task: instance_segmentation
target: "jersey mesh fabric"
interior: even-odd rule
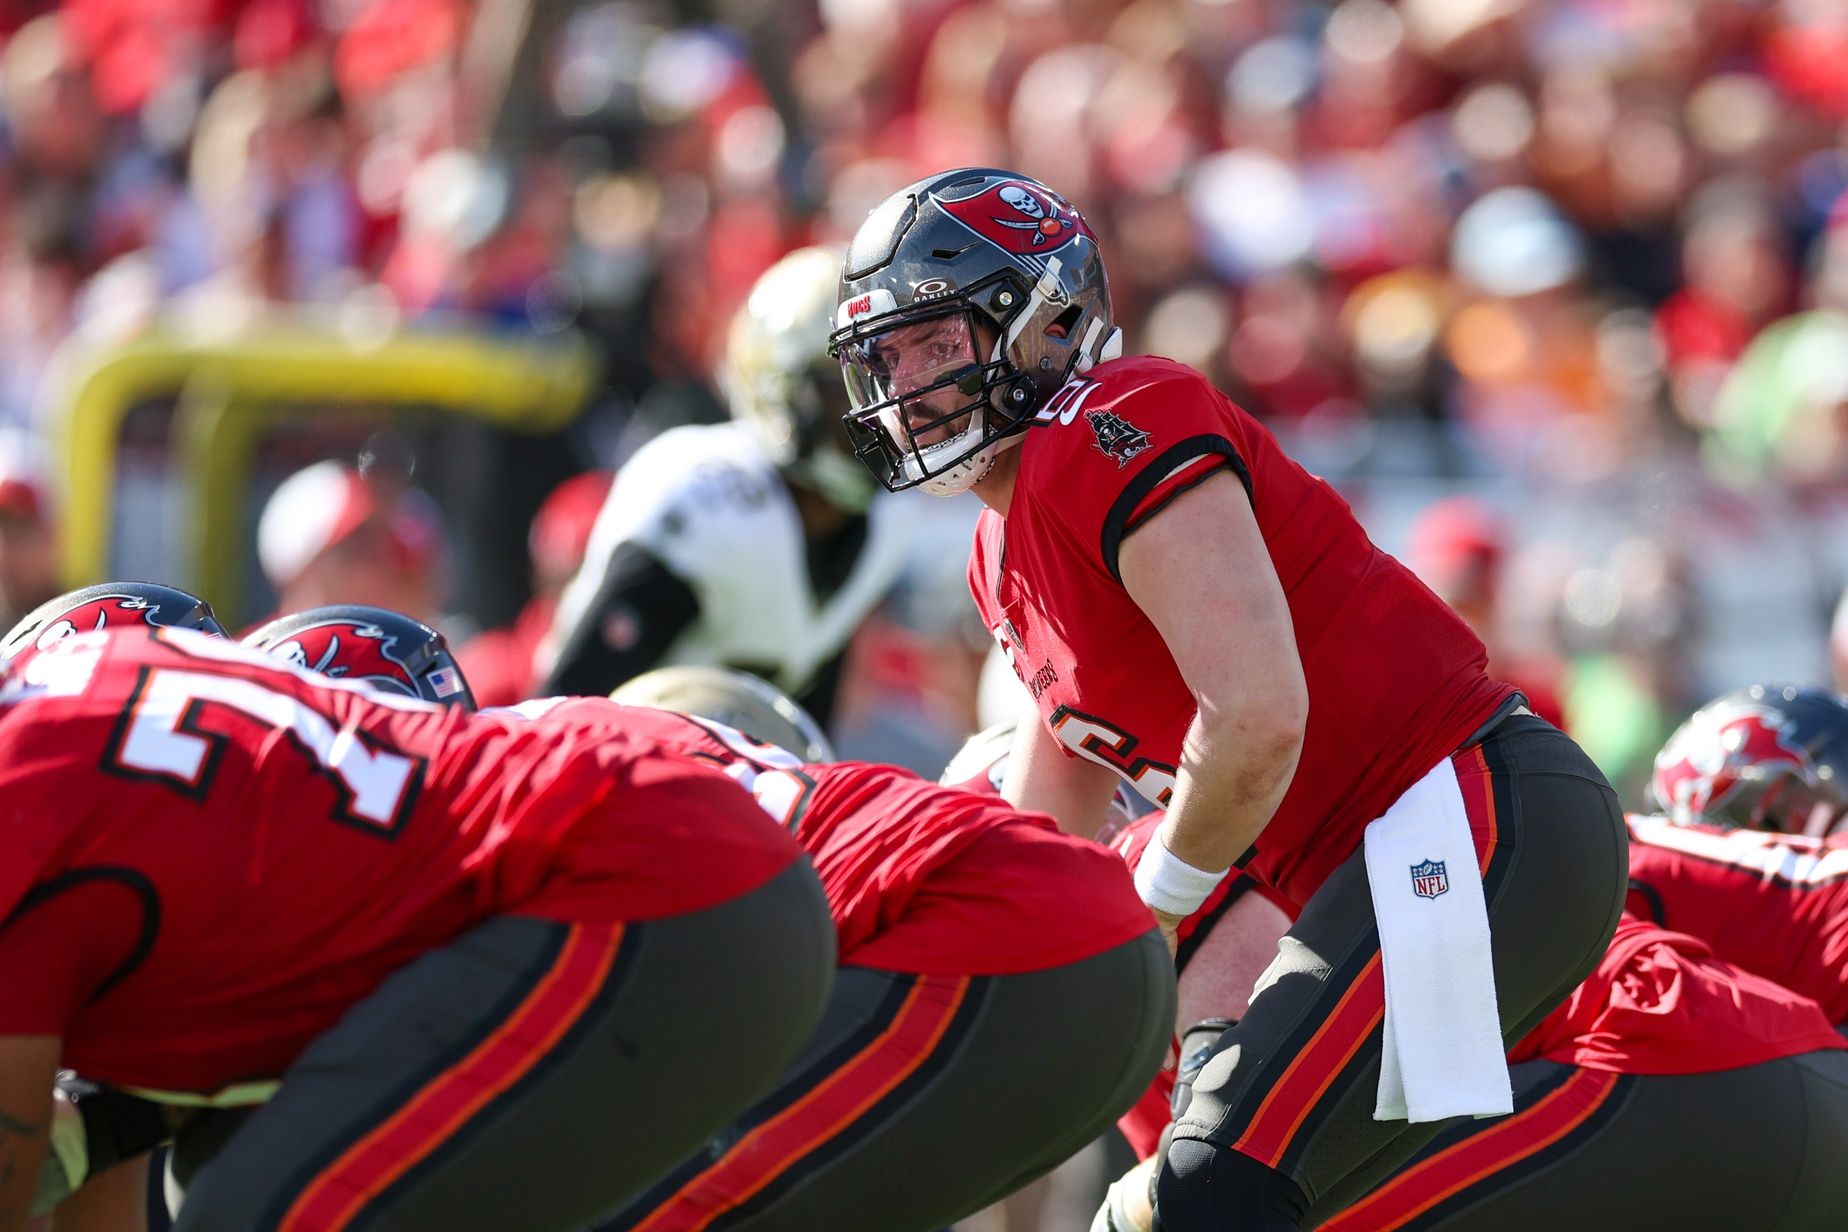
[[[1048,969],[1094,956],[1149,931],[1153,923],[1121,861],[1102,846],[1062,834],[1045,814],[1021,813],[994,795],[940,786],[896,767],[852,762],[804,766],[786,753],[748,741],[720,725],[664,711],[627,707],[595,699],[576,699],[545,710],[549,716],[613,726],[726,768],[782,813],[820,876],[838,932],[840,963],[924,975],[996,975]]]

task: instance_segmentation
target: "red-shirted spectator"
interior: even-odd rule
[[[443,530],[430,497],[414,488],[387,495],[353,468],[331,460],[308,467],[283,482],[267,502],[258,525],[258,557],[265,575],[277,592],[277,610],[287,613],[346,602],[382,607],[428,621],[435,618],[442,595]]]

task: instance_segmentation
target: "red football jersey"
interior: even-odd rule
[[[640,920],[701,909],[752,890],[800,857],[789,837],[726,775],[661,754],[644,740],[568,723],[485,718],[312,675],[228,642],[178,630],[134,630],[73,636],[28,660],[0,683],[0,920],[26,900],[48,903],[0,929],[0,948],[31,973],[35,960],[4,939],[72,892],[101,905],[56,936],[81,966],[100,952],[119,956],[101,984],[0,998],[0,1032],[56,1031],[65,1037],[65,1062],[93,1079],[153,1090],[209,1094],[234,1083],[271,1078],[388,973],[494,913],[516,912],[568,920]],[[100,879],[120,888],[102,895],[89,887]]]
[[[1103,363],[1053,396],[1024,438],[1017,482],[1006,519],[986,510],[978,525],[968,576],[977,605],[1055,737],[1073,754],[1110,766],[1153,802],[1165,806],[1195,704],[1160,636],[1128,595],[1117,576],[1122,537],[1214,471],[1229,470],[1244,483],[1288,602],[1308,685],[1309,717],[1300,764],[1281,804],[1258,841],[1249,872],[1301,904],[1359,844],[1363,830],[1405,790],[1478,729],[1513,692],[1485,675],[1486,650],[1464,623],[1405,568],[1370,542],[1342,498],[1287,457],[1265,429],[1191,369],[1166,359],[1139,357]]]
[[[1661,928],[1626,914],[1596,971],[1532,1033],[1509,1052],[1511,1062],[1539,1059],[1615,1073],[1664,1075],[1715,1072],[1808,1052],[1848,1047],[1818,1004],[1773,982],[1721,960],[1700,939]]]
[[[1848,849],[1810,838],[1753,831],[1675,825],[1663,816],[1631,816],[1629,911],[1667,927],[1701,937],[1719,957],[1816,1001],[1837,1025],[1848,1024]]]
[[[858,763],[809,764],[718,723],[669,712],[587,698],[528,704],[523,711],[608,724],[719,765],[748,786],[774,815],[783,816],[820,875],[837,926],[840,964],[932,975],[987,975],[1043,970],[1091,957],[1148,932],[1154,925],[1122,861],[1102,846],[1061,833],[1049,815],[1017,811],[994,795],[941,786],[896,767]]]

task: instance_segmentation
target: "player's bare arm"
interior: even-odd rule
[[[1108,767],[1067,755],[1042,723],[1036,709],[1028,708],[1017,727],[1003,785],[1003,797],[1020,809],[1048,813],[1058,821],[1062,829],[1085,838],[1095,838],[1106,819],[1117,778]]]
[[[1285,597],[1244,489],[1232,473],[1221,470],[1128,533],[1118,560],[1125,588],[1158,631],[1197,704],[1197,715],[1186,735],[1175,791],[1161,838],[1175,857],[1200,870],[1225,870],[1255,842],[1282,799],[1295,771],[1307,720],[1307,689]]]
[[[60,1038],[48,1035],[0,1035],[0,1232],[20,1232],[26,1225],[38,1181],[52,1116],[52,1093],[60,1052]]]
[[[150,1156],[143,1154],[107,1169],[86,1181],[83,1186],[57,1207],[51,1222],[51,1232],[145,1232],[147,1221],[146,1201]]]

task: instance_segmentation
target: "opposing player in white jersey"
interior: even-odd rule
[[[748,670],[790,693],[826,725],[830,718],[841,651],[864,617],[896,581],[903,555],[902,514],[838,440],[846,399],[838,366],[826,354],[840,260],[834,252],[809,247],[787,255],[760,279],[732,325],[723,376],[733,423],[672,428],[643,447],[622,468],[595,525],[584,563],[561,600],[551,639],[541,652],[544,694],[599,694],[650,668],[672,664],[719,665]]]

